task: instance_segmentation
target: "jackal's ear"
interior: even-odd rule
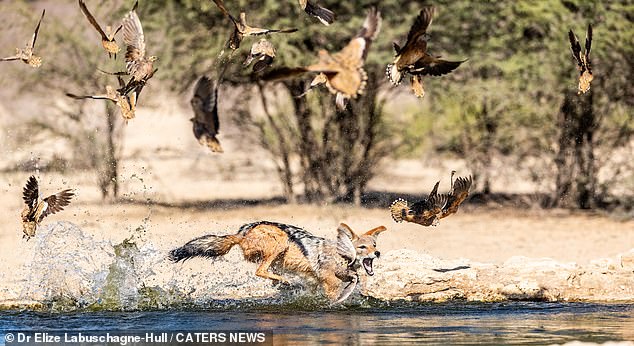
[[[337,230],[339,235],[340,234],[342,233],[347,235],[351,241],[354,241],[358,239],[359,238],[346,223],[341,223],[338,228]]]
[[[340,226],[337,231],[338,231],[337,238],[337,253],[346,259],[351,263],[355,261],[356,257],[356,249],[353,243],[352,244],[352,239],[349,233],[349,228],[344,228]]]
[[[368,235],[373,237],[375,238],[382,232],[387,230],[387,228],[383,226],[380,226],[370,230],[363,235]]]

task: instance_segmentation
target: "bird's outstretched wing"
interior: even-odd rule
[[[138,5],[138,0],[132,9],[123,20],[123,38],[127,48],[125,56],[126,68],[129,74],[134,75],[145,56],[146,52],[146,48],[144,34],[141,22],[136,12],[136,9]]]
[[[109,96],[104,94],[102,95],[78,95],[70,93],[65,93],[66,96],[76,99],[101,99],[112,100]]]
[[[445,206],[446,199],[444,195],[440,195],[437,193],[440,182],[439,180],[434,186],[427,198],[421,201],[414,203],[410,208],[412,211],[414,213],[425,219],[433,219],[436,215],[440,213],[442,208]]]
[[[256,36],[261,35],[267,35],[273,33],[292,33],[298,31],[298,29],[296,28],[274,29],[258,28],[252,27],[248,30],[247,34]]]
[[[36,27],[33,35],[32,40],[29,45],[29,46],[32,50],[35,46],[35,45],[42,20],[45,14],[45,10],[44,9]]]
[[[428,199],[432,198],[437,195],[438,188],[440,183],[440,181],[438,181],[434,186],[432,190],[431,189],[429,196],[428,194]]]
[[[29,177],[25,186],[23,189],[23,199],[26,205],[28,205],[31,209],[35,208],[38,200],[39,194],[39,189],[37,179],[33,175]]]
[[[299,0],[299,4],[306,13],[316,18],[323,24],[327,26],[333,23],[336,17],[334,12],[313,2],[309,0]]]
[[[426,32],[428,28],[431,24],[435,13],[435,7],[431,6],[426,6],[420,11],[408,33],[407,40],[403,48],[415,44]]]
[[[338,231],[337,238],[337,250],[338,254],[346,259],[351,263],[355,261],[356,257],[356,250],[352,242],[352,236],[348,229],[346,229],[343,225],[338,228],[337,233]]]
[[[382,22],[381,13],[375,8],[377,7],[372,7],[368,12],[368,13],[361,29],[344,50],[345,51],[348,46],[354,47],[357,40],[362,40],[364,44],[358,46],[361,48],[361,52],[360,58],[364,60],[367,56],[367,53],[369,50],[371,42],[376,39],[380,31]]]
[[[202,76],[198,81],[195,87],[194,95],[190,101],[195,116],[192,120],[193,124],[193,131],[196,138],[200,143],[207,146],[214,152],[224,152],[216,136],[219,132],[219,122],[217,101],[218,89],[217,83],[206,76]]]
[[[592,28],[591,24],[588,24],[585,46],[585,50],[584,57],[585,55],[585,60],[588,70],[590,70],[590,59],[589,57],[591,49],[592,39]]]
[[[213,0],[213,1],[225,16],[226,16],[235,24],[239,23],[238,22],[228,11],[224,5],[224,1],[222,0]]]
[[[460,61],[449,61],[435,58],[429,63],[417,68],[416,65],[409,72],[414,75],[426,75],[439,76],[450,73],[458,67],[468,59]]]
[[[0,61],[13,61],[18,60],[21,58],[18,56],[12,56],[10,57],[0,58]]]
[[[91,24],[98,32],[101,36],[102,40],[109,40],[108,36],[106,34],[98,23],[94,17],[90,12],[85,4],[84,0],[78,0],[81,11],[82,11],[88,20]]]
[[[280,67],[271,70],[264,74],[261,79],[265,81],[278,81],[298,76],[309,71],[309,70],[303,67],[294,68],[284,67]]]
[[[470,188],[472,184],[472,178],[470,175],[468,178],[460,177],[455,180],[453,184],[453,188],[447,196],[447,201],[446,206],[442,209],[442,213],[440,216],[441,219],[450,215],[457,212],[458,208],[467,197],[469,193]]]
[[[216,83],[207,76],[201,76],[196,84],[193,97],[190,101],[192,107],[195,114],[195,119],[200,122],[204,123],[214,135],[218,133],[219,129],[218,111],[217,102],[217,93],[218,91]]]
[[[576,36],[572,30],[570,30],[568,34],[570,43],[570,46],[573,57],[577,63],[580,68],[583,68],[583,63],[581,57],[581,46]]]
[[[47,204],[46,209],[42,213],[38,221],[39,222],[48,215],[56,213],[63,210],[63,207],[69,205],[74,193],[71,189],[67,189],[50,196],[46,198],[42,201]]]

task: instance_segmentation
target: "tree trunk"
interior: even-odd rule
[[[559,116],[558,124],[560,129],[559,140],[559,148],[555,160],[557,170],[555,195],[553,201],[552,206],[587,209],[595,206],[597,201],[595,195],[597,170],[594,158],[594,136],[597,126],[593,105],[592,91],[584,95],[577,95],[572,92],[566,92]]]
[[[578,159],[579,173],[576,180],[577,188],[577,197],[576,199],[577,207],[583,209],[590,209],[596,206],[595,192],[596,186],[596,177],[597,171],[594,156],[594,133],[597,127],[596,121],[593,109],[593,92],[589,91],[587,94],[582,96],[579,122],[578,137],[575,150]]]
[[[106,113],[106,125],[105,138],[103,139],[104,145],[99,166],[101,167],[98,171],[98,176],[99,184],[103,199],[110,197],[114,199],[118,198],[118,162],[115,139],[115,129],[117,118],[116,108],[110,102],[106,101],[106,105],[105,109]]]

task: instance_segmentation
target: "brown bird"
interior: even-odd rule
[[[30,176],[23,190],[23,199],[26,205],[21,213],[24,236],[28,240],[35,235],[37,227],[45,216],[56,213],[60,211],[69,204],[71,199],[75,195],[71,189],[67,189],[42,199],[40,197],[37,179],[33,176]]]
[[[36,27],[33,35],[31,41],[26,44],[24,49],[16,48],[16,54],[13,56],[0,59],[0,61],[9,61],[20,60],[29,65],[35,68],[41,66],[42,58],[34,55],[34,51],[35,45],[41,22],[45,14],[45,10],[44,9]]]
[[[136,11],[138,4],[137,0],[132,9],[123,20],[123,38],[127,47],[125,56],[126,66],[126,70],[131,77],[126,86],[118,90],[123,94],[127,94],[133,90],[136,92],[136,98],[138,99],[143,88],[146,83],[154,74],[157,70],[153,66],[153,62],[157,60],[157,56],[146,56],[146,45],[142,26]]]
[[[358,65],[362,74],[363,82],[359,89],[356,93],[340,91],[333,87],[332,81],[344,77],[343,75],[335,75],[329,78],[327,73],[323,72],[318,75],[311,83],[311,88],[324,82],[331,92],[336,93],[336,104],[340,109],[344,109],[349,98],[356,98],[357,94],[362,94],[365,88],[365,84],[367,79],[367,75],[363,69],[363,65],[372,42],[378,35],[380,31],[382,19],[379,11],[372,7],[369,11],[365,20],[362,28],[359,32],[342,51],[332,56],[338,59],[343,63],[348,63],[352,65]]]
[[[127,96],[122,94],[111,86],[107,84],[106,89],[106,94],[96,95],[87,95],[83,96],[77,95],[70,93],[66,93],[66,96],[77,99],[100,99],[109,100],[113,102],[118,106],[121,111],[122,116],[126,122],[131,119],[135,118],[136,102],[135,98],[136,94],[134,92]]]
[[[436,226],[443,209],[447,202],[447,195],[440,195],[437,193],[440,182],[437,182],[427,198],[415,203],[410,206],[406,200],[400,198],[396,200],[391,204],[390,209],[391,215],[395,222],[399,222],[406,221],[416,223],[425,226]]]
[[[234,26],[234,30],[228,42],[228,46],[233,50],[238,49],[244,37],[247,36],[264,35],[274,33],[289,33],[296,32],[298,28],[282,29],[269,29],[253,27],[249,26],[246,21],[246,12],[241,12],[239,16],[239,20],[236,20],[225,8],[223,0],[213,0],[223,14],[231,20]]]
[[[407,73],[411,75],[412,88],[417,97],[422,97],[425,95],[421,76],[428,75],[438,76],[450,73],[466,60],[460,61],[447,61],[431,55],[427,53],[427,42],[430,37],[427,30],[432,21],[435,11],[434,6],[427,6],[422,9],[413,24],[409,31],[405,45],[402,47],[395,43],[393,45],[396,53],[394,62],[387,65],[386,73],[391,83],[395,85],[400,84],[404,74]]]
[[[309,0],[299,0],[299,4],[302,9],[308,14],[318,19],[322,23],[327,26],[333,23],[335,19],[335,15],[332,11],[321,6]]]
[[[578,94],[587,92],[590,88],[590,84],[593,78],[589,56],[591,48],[592,38],[592,27],[589,23],[587,30],[585,45],[585,51],[583,55],[581,55],[581,45],[572,30],[569,31],[569,38],[572,54],[577,63],[577,67],[580,72],[578,88]]]
[[[106,32],[103,30],[94,17],[90,12],[86,6],[84,0],[78,0],[79,5],[81,10],[91,24],[97,31],[101,36],[101,42],[103,47],[110,57],[114,57],[116,60],[116,56],[120,49],[114,38],[117,33],[122,29],[123,25],[119,25],[115,31],[111,33],[109,25],[106,28]]]
[[[194,94],[190,102],[194,113],[194,117],[190,119],[193,123],[193,131],[196,138],[200,144],[209,147],[212,152],[218,152],[222,154],[223,150],[216,136],[219,131],[219,123],[217,102],[218,88],[216,83],[206,76],[201,76],[196,84]]]
[[[262,71],[272,64],[275,57],[276,51],[273,45],[266,39],[263,38],[259,41],[254,43],[251,48],[250,53],[244,63],[245,66],[248,66],[253,60],[257,60],[252,69],[254,73],[258,73]]]
[[[339,52],[332,54],[325,50],[319,50],[318,55],[318,62],[309,66],[297,68],[281,68],[270,72],[262,79],[271,81],[295,76],[307,72],[320,72],[311,83],[309,89],[320,84],[325,83],[330,92],[336,95],[336,102],[339,109],[344,109],[346,101],[363,93],[366,85],[367,75],[363,67],[370,45],[379,33],[381,24],[381,15],[375,8],[371,8],[359,33]]]
[[[468,196],[470,188],[472,184],[472,178],[470,175],[468,178],[458,177],[454,182],[453,177],[456,171],[452,171],[451,176],[451,180],[450,193],[443,195],[447,197],[447,201],[445,205],[442,209],[442,214],[438,217],[441,219],[446,217],[452,214],[457,212],[458,208]]]

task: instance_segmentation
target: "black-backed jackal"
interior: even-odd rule
[[[373,275],[373,260],[381,255],[376,249],[376,241],[378,234],[386,230],[383,226],[377,227],[359,236],[354,233],[350,227],[343,223],[339,225],[336,241],[318,237],[300,228],[290,225],[265,221],[260,221],[243,225],[236,234],[223,236],[207,235],[192,240],[180,247],[171,251],[169,255],[170,260],[176,262],[199,256],[213,258],[225,255],[234,245],[238,245],[242,250],[246,260],[260,263],[256,271],[257,276],[288,284],[288,280],[281,276],[268,271],[271,266],[316,278],[328,298],[335,303],[343,301],[352,293],[358,282],[357,270],[363,267],[368,275]]]

